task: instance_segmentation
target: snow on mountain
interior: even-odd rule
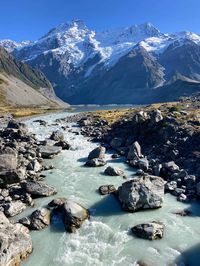
[[[164,37],[151,37],[141,41],[139,44],[141,46],[149,52],[158,54],[163,52],[166,47],[168,47],[168,46],[173,40],[167,36],[162,36]]]
[[[115,45],[119,43],[136,43],[140,41],[149,37],[156,37],[163,36],[163,34],[151,24],[149,23],[145,23],[138,25],[134,25],[130,27],[121,28],[117,29],[104,31],[96,34],[96,38],[102,45],[103,46],[108,46]]]
[[[176,40],[180,40],[184,41],[185,40],[189,40],[197,44],[200,44],[200,35],[196,34],[192,32],[186,31],[181,31],[183,32],[174,33],[176,34],[171,34],[170,37]]]
[[[169,45],[174,44],[175,47],[184,45],[185,44],[189,41],[196,43],[198,45],[200,45],[200,36],[194,33],[186,31],[182,32],[180,32],[173,34],[163,34],[162,36],[156,37],[152,37],[142,40],[142,41],[138,43],[149,52],[157,54],[161,54]]]
[[[57,56],[62,55],[66,55],[66,59],[68,63],[74,65],[76,68],[80,63],[84,63],[87,59],[97,52],[98,42],[94,39],[95,33],[87,28],[83,21],[77,20],[72,20],[74,21],[61,24],[57,27],[52,29],[45,35],[38,40],[34,42],[24,49],[23,61],[30,61],[34,59],[38,56],[42,54],[46,54],[50,52]]]
[[[162,33],[150,23],[146,23],[138,25],[133,25],[129,27],[123,27],[116,29],[107,30],[102,32],[96,32],[89,29],[82,20],[74,20],[59,25],[52,29],[38,40],[31,43],[27,42],[18,43],[10,40],[6,40],[0,41],[0,45],[1,45],[11,52],[14,50],[14,54],[21,60],[26,61],[32,61],[41,55],[46,55],[50,52],[56,58],[65,60],[65,64],[72,65],[75,69],[86,63],[88,59],[92,59],[98,54],[100,58],[99,62],[95,62],[92,66],[90,65],[86,71],[86,76],[92,73],[98,63],[104,67],[109,68],[116,64],[116,63],[120,58],[128,53],[138,44],[151,53],[160,54],[171,44],[178,41],[180,44],[187,40],[200,44],[200,36],[194,33],[188,32],[183,32],[172,34],[164,34]]]
[[[13,50],[17,48],[21,48],[25,46],[30,44],[31,42],[32,41],[27,41],[17,42],[7,39],[3,40],[0,40],[0,46],[1,46],[7,50],[8,52],[12,52]]]
[[[101,61],[98,63],[104,63],[108,68],[117,62],[119,58],[127,53],[140,41],[149,37],[161,37],[164,35],[150,23],[149,23],[111,30],[98,33],[88,29],[84,22],[80,20],[73,20],[73,21],[61,24],[58,27],[54,28],[38,40],[25,47],[21,47],[24,51],[22,60],[26,61],[30,61],[42,54],[52,53],[56,56],[62,55],[66,55],[69,64],[72,64],[75,68],[85,63],[89,58],[93,58],[97,54],[101,57]]]

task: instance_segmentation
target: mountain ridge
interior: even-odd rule
[[[66,101],[71,101],[72,104],[77,103],[83,103],[82,98],[88,98],[88,103],[98,103],[98,95],[105,95],[104,91],[113,90],[120,95],[122,90],[126,93],[126,89],[130,88],[129,94],[134,94],[135,90],[142,89],[155,89],[158,87],[165,87],[174,76],[178,73],[188,79],[200,81],[200,39],[200,35],[187,31],[170,34],[165,34],[160,31],[150,23],[147,23],[98,32],[91,30],[85,25],[84,21],[78,20],[74,20],[70,22],[63,23],[52,29],[37,40],[23,46],[16,47],[12,52],[16,58],[45,73],[52,84],[57,95],[59,97]],[[137,53],[138,48],[144,50],[137,63],[129,58],[131,53]],[[121,64],[119,72],[119,64],[124,61],[124,69]],[[127,103],[128,97],[126,101],[125,97],[123,103]],[[184,53],[183,60],[181,54]],[[110,103],[113,103],[110,97]],[[122,78],[126,75],[126,79]]]
[[[55,95],[52,85],[44,75],[44,74],[17,60],[3,48],[0,47],[0,96],[0,105],[3,106],[30,107],[47,108],[61,108],[62,104]]]

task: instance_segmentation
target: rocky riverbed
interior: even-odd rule
[[[124,161],[132,167],[138,169],[137,176],[153,175],[162,177],[166,182],[165,187],[165,191],[170,193],[177,197],[179,201],[189,201],[200,196],[200,155],[199,151],[200,147],[200,96],[196,96],[189,98],[183,98],[179,103],[160,104],[125,110],[126,111],[118,110],[102,111],[75,116],[70,118],[71,122],[73,119],[81,126],[81,134],[91,138],[94,142],[99,142],[109,150],[114,150],[113,158],[121,157],[125,157]]]
[[[0,257],[3,265],[19,265],[21,260],[27,257],[31,253],[33,245],[34,251],[27,265],[78,265],[79,260],[84,261],[85,265],[108,265],[113,261],[113,265],[134,265],[144,265],[164,265],[175,260],[179,253],[198,242],[198,231],[192,239],[188,240],[196,223],[195,215],[199,215],[197,198],[199,194],[198,175],[197,167],[186,169],[176,160],[167,160],[167,156],[152,153],[145,141],[141,142],[146,136],[146,127],[160,128],[160,124],[166,117],[165,110],[154,109],[127,111],[125,117],[112,123],[96,113],[80,114],[73,116],[63,114],[52,115],[29,120],[25,124],[12,120],[0,131],[1,143],[0,165],[1,173],[1,209],[2,221]],[[45,244],[46,234],[62,242],[58,251],[51,243],[48,256],[39,262],[37,258]],[[147,249],[145,256],[140,248],[133,254],[129,252],[140,239],[144,238],[140,244]],[[18,247],[13,248],[16,231],[21,235]],[[174,203],[174,199],[164,194],[169,192],[176,196],[178,200],[185,203]],[[175,240],[173,235],[177,230],[183,236]],[[186,247],[179,241],[183,237],[187,239]],[[7,237],[4,228],[13,228]],[[154,244],[148,244],[146,239],[157,240]],[[147,119],[143,123],[138,119],[141,115]],[[168,259],[168,252],[173,250],[174,255]],[[139,129],[140,135],[135,135],[136,125]],[[164,237],[161,244],[155,243]],[[103,237],[105,233],[112,238]],[[64,240],[69,246],[62,245]],[[92,138],[97,144],[90,142]],[[10,245],[6,245],[8,237]],[[71,256],[68,261],[65,256]],[[108,255],[104,256],[107,248]],[[34,241],[32,246],[31,235]],[[192,174],[193,168],[196,176]],[[146,209],[151,210],[147,214]],[[77,232],[71,236],[68,234]],[[94,251],[94,245],[98,250]],[[61,257],[57,253],[61,252]],[[96,256],[101,253],[101,257]]]

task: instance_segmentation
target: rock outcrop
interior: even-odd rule
[[[32,243],[31,238],[29,234],[29,230],[27,228],[20,224],[14,224],[10,223],[8,219],[6,218],[2,212],[0,212],[0,265],[3,266],[19,266],[22,260],[23,260],[29,256],[29,255],[32,251]]]

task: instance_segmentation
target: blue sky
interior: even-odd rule
[[[146,22],[150,22],[160,29],[163,32],[173,32],[185,30],[188,30],[200,33],[200,0],[0,0],[1,11],[0,20],[0,39],[10,38],[17,41],[28,40],[34,40],[40,37],[51,28],[63,22],[70,20],[74,18],[79,19],[83,19],[89,27],[95,30],[103,30],[107,28],[112,28],[122,26],[126,26]]]

